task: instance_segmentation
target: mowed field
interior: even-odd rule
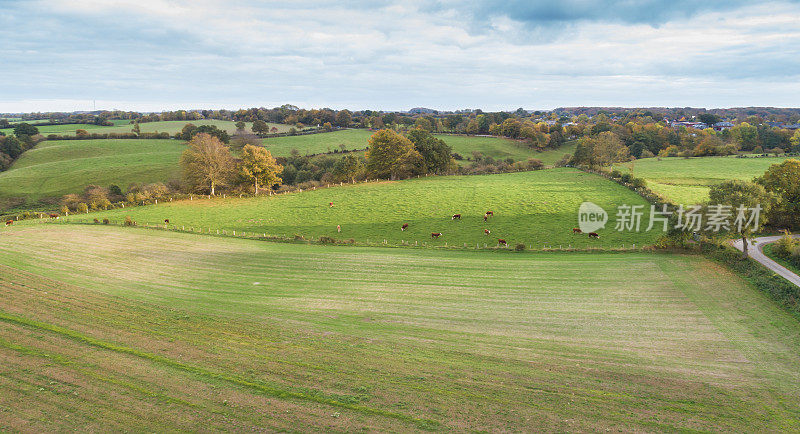
[[[0,198],[23,197],[32,202],[41,198],[57,196],[84,191],[85,185],[94,184],[106,187],[111,184],[116,184],[124,189],[131,183],[165,182],[179,176],[178,158],[185,147],[184,142],[173,140],[86,140],[46,141],[38,144],[35,148],[25,152],[8,170],[0,173]]]
[[[617,205],[647,205],[644,199],[624,187],[595,175],[568,168],[537,171],[492,175],[431,177],[392,182],[387,181],[347,185],[273,196],[250,198],[205,198],[71,216],[66,220],[74,222],[90,222],[95,218],[108,218],[119,225],[127,215],[141,224],[158,224],[167,218],[174,225],[214,231],[222,230],[292,237],[296,235],[316,239],[322,236],[373,244],[386,242],[395,246],[404,242],[413,245],[471,247],[497,246],[497,238],[504,238],[512,247],[519,242],[540,249],[545,245],[553,247],[602,247],[613,248],[650,245],[661,234],[657,231],[645,232],[647,220],[639,232],[615,231],[614,224]],[[577,226],[577,210],[583,201],[590,201],[604,208],[609,214],[609,222],[604,230],[599,230],[600,239],[590,239],[585,235],[573,235],[572,228]],[[490,209],[495,215],[484,223],[483,214]],[[439,239],[431,240],[431,232],[443,233]],[[462,220],[451,220],[452,214],[462,214]],[[410,225],[406,231],[399,230],[404,222]],[[492,232],[488,237],[484,233],[484,228]]]
[[[408,431],[425,429],[467,431],[656,431],[689,430],[738,432],[793,431],[800,429],[800,324],[728,270],[702,258],[665,254],[503,253],[311,246],[259,242],[129,228],[27,224],[0,229],[0,429],[5,431],[188,430]]]
[[[46,135],[50,134],[69,135],[74,135],[78,129],[83,129],[90,133],[106,134],[109,133],[130,133],[133,127],[129,120],[112,120],[113,126],[102,126],[87,124],[75,124],[53,125],[37,126],[41,134]],[[190,123],[197,126],[204,125],[213,125],[232,134],[236,131],[235,121],[213,120],[198,120],[194,121],[165,121],[140,123],[140,132],[166,132],[172,135],[181,131],[186,124]],[[276,124],[268,123],[270,128],[275,127],[281,132],[288,132],[292,126],[281,124]],[[0,130],[6,134],[13,134],[13,128]],[[246,129],[249,133],[252,123],[248,122]]]
[[[724,157],[700,157],[690,158],[668,157],[659,159],[655,158],[640,159],[632,163],[618,164],[613,167],[623,173],[630,173],[637,177],[646,179],[649,188],[671,199],[678,204],[694,204],[708,201],[708,194],[710,187],[723,181],[732,179],[751,180],[755,177],[762,175],[771,165],[781,163],[787,157],[746,158]],[[634,169],[631,173],[631,164]]]

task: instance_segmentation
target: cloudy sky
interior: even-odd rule
[[[469,0],[386,1],[376,0],[315,1],[117,0],[0,0],[0,112],[106,109],[116,108],[149,111],[180,108],[230,108],[292,104],[304,107],[399,110],[420,106],[442,109],[545,109],[563,106],[693,106],[698,107],[767,106],[800,107],[800,1],[761,2],[730,0],[689,1],[625,0],[528,0],[487,1]]]

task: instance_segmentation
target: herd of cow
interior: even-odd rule
[[[53,219],[57,219],[61,216],[59,214],[51,213],[47,215]],[[5,221],[5,226],[9,226],[13,224],[14,221],[9,219]]]

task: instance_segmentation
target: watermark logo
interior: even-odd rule
[[[595,232],[600,229],[604,228],[608,220],[608,214],[603,208],[591,202],[584,202],[579,206],[578,217],[579,228],[583,232],[588,233]]]

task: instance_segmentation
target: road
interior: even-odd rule
[[[766,256],[763,252],[763,246],[771,242],[776,241],[782,237],[782,235],[777,236],[768,236],[755,238],[756,244],[749,243],[748,254],[753,258],[771,270],[785,278],[796,285],[800,287],[800,276],[787,269]],[[733,242],[734,247],[741,251],[742,249],[742,239],[738,239]],[[793,238],[800,238],[800,234],[792,235]]]

